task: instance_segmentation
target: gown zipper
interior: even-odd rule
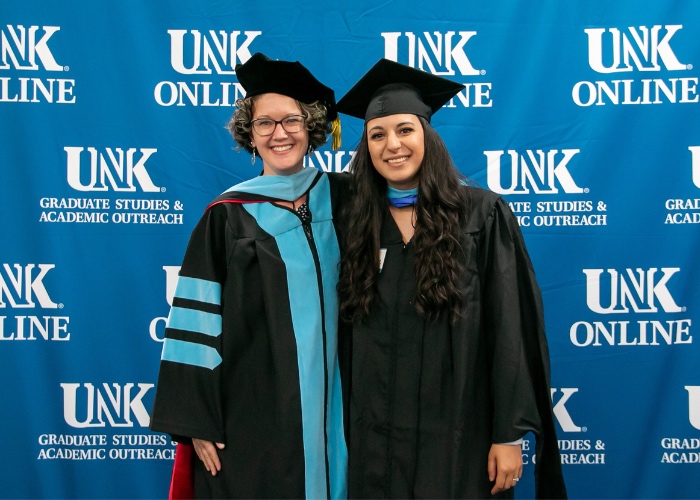
[[[330,469],[328,453],[328,427],[327,423],[328,413],[328,369],[327,336],[325,324],[325,307],[323,291],[323,283],[322,274],[318,252],[315,242],[311,225],[312,215],[308,208],[307,202],[303,202],[298,208],[302,210],[291,210],[300,220],[310,248],[314,262],[316,271],[319,292],[323,349],[324,383],[324,451],[326,482],[326,492],[327,498],[331,498],[330,483]]]

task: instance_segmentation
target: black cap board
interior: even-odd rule
[[[327,120],[330,122],[336,119],[337,113],[334,91],[317,80],[306,67],[299,62],[272,60],[261,53],[256,53],[244,63],[236,65],[236,72],[239,82],[246,91],[246,97],[269,93],[274,93],[285,95],[303,103],[308,104],[318,101],[325,105],[327,112]]]
[[[431,116],[460,91],[464,89],[463,85],[441,77],[386,59],[380,59],[339,101],[337,107],[339,112],[365,120],[396,114],[413,114],[423,117],[429,121]]]

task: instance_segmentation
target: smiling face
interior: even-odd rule
[[[251,146],[255,147],[263,162],[263,175],[290,175],[301,171],[303,164],[303,159],[309,144],[308,131],[305,126],[298,132],[290,133],[283,128],[282,124],[277,123],[271,135],[261,137],[253,128],[250,133]],[[267,93],[259,96],[254,102],[252,119],[268,118],[277,121],[293,115],[304,115],[294,98],[279,94]]]
[[[374,166],[380,175],[385,178],[389,186],[398,189],[411,189],[418,186],[420,170],[424,155],[424,133],[423,128],[417,116],[410,114],[398,114],[371,119],[365,124],[369,151]]]

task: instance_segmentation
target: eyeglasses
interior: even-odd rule
[[[281,124],[282,128],[288,133],[295,133],[299,132],[303,129],[306,119],[304,115],[291,115],[279,120],[275,120],[268,118],[261,118],[251,121],[251,124],[256,133],[261,136],[267,136],[272,135],[278,123]]]

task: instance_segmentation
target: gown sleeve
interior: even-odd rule
[[[535,435],[537,459],[535,471],[536,481],[536,494],[538,498],[566,498],[566,492],[563,480],[551,404],[549,355],[545,334],[542,298],[517,220],[503,199],[498,198],[484,227],[482,261],[484,277],[484,316],[492,359],[491,368],[493,411],[493,443],[513,442],[531,430]]]
[[[166,327],[165,336],[150,428],[155,431],[169,433],[176,441],[187,442],[192,438],[225,443],[223,405],[221,393],[222,347],[222,292],[225,281],[227,253],[225,233],[226,229],[226,209],[220,205],[208,209],[193,231],[184,258]]]

